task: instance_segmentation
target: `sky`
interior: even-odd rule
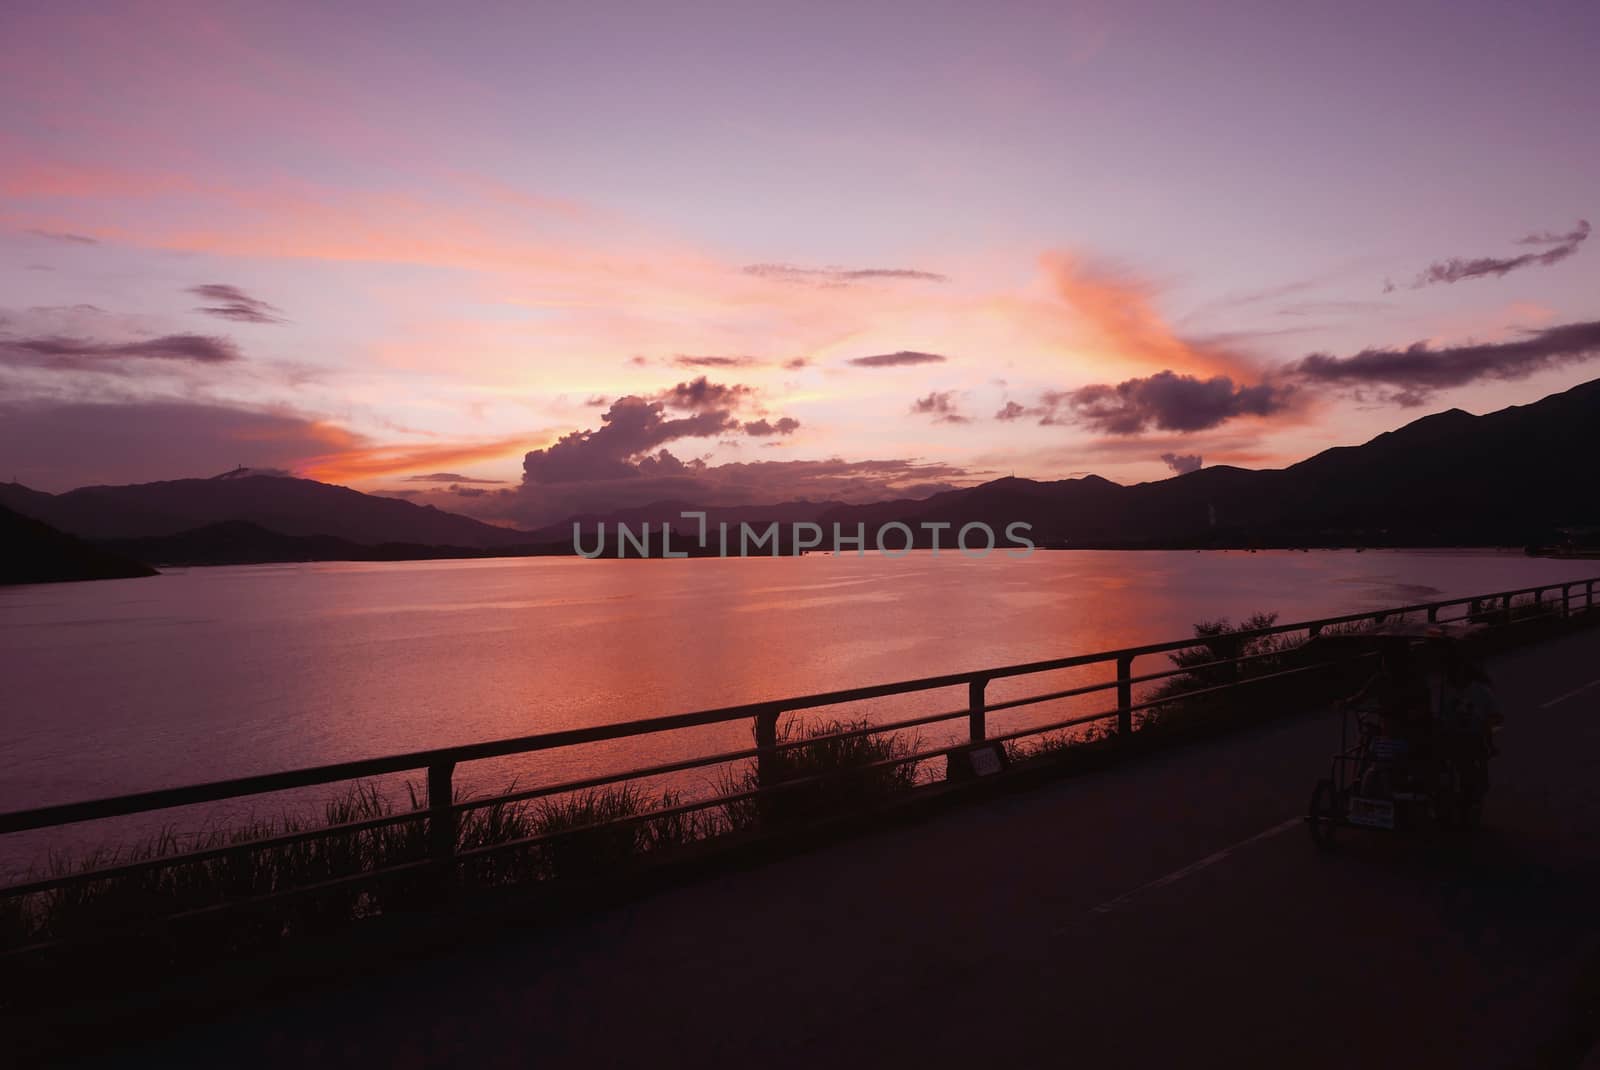
[[[8,2],[0,7],[0,475],[44,490],[211,475],[240,465],[288,471],[528,527],[585,511],[680,497],[710,504],[916,496],[1007,475],[1056,480],[1092,472],[1127,484],[1221,463],[1274,468],[1451,406],[1479,412],[1527,402],[1600,375],[1600,260],[1587,220],[1600,220],[1598,8],[1593,2],[1284,3],[342,4]]]

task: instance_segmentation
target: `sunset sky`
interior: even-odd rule
[[[87,4],[10,0],[0,7],[0,476],[44,489],[210,475],[238,465],[277,468],[520,525],[551,522],[574,510],[680,496],[715,503],[911,495],[1009,474],[1048,479],[1093,472],[1124,483],[1165,477],[1197,463],[1277,466],[1453,405],[1480,412],[1530,400],[1600,375],[1600,250],[1585,219],[1600,222],[1599,4],[1573,2],[964,4]]]

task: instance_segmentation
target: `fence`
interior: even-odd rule
[[[1136,660],[1208,645],[1194,637],[1129,648],[694,712],[361,760],[0,814],[0,835],[409,772],[426,774],[426,801],[417,809],[127,862],[83,872],[59,873],[0,888],[0,903],[82,885],[410,823],[426,831],[424,857],[343,876],[335,881],[163,915],[168,919],[260,906],[265,901],[325,892],[330,884],[354,885],[413,872],[448,881],[461,864],[501,852],[526,849],[603,826],[595,825],[459,849],[458,823],[464,813],[735,762],[755,762],[755,786],[625,816],[603,827],[626,826],[769,797],[842,774],[833,772],[798,778],[782,775],[784,753],[797,748],[966,720],[966,737],[958,743],[883,757],[866,768],[922,763],[966,751],[978,744],[1000,744],[1097,723],[1112,725],[1118,739],[1134,734],[1139,713],[1170,701],[1170,697],[1135,702],[1135,687],[1273,656],[1257,653],[1135,674]],[[463,763],[740,721],[751,722],[755,746],[458,801],[453,794],[454,771]],[[1461,621],[1512,623],[1566,618],[1593,612],[1596,578],[1227,633],[1229,643],[1300,633],[1314,638],[1328,629],[1418,618],[1441,624]],[[962,707],[796,740],[780,740],[780,716],[869,700],[964,687],[968,696]],[[992,682],[1097,665],[1114,667],[1115,675],[1093,683],[994,702],[985,699]],[[991,731],[990,716],[1035,705],[1103,693],[1115,693],[1116,704],[1090,713],[996,733]],[[1335,662],[1318,661],[1231,680],[1183,692],[1185,698],[1217,694],[1327,668]]]

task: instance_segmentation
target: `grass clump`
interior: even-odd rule
[[[28,895],[0,896],[0,950],[84,935],[127,935],[171,915],[190,915],[179,928],[149,933],[176,953],[185,946],[204,947],[210,954],[244,952],[291,937],[337,928],[363,918],[435,903],[441,887],[436,874],[415,870],[367,881],[338,885],[340,879],[427,859],[430,841],[425,799],[409,783],[401,810],[375,784],[357,783],[324,805],[320,822],[289,814],[181,837],[170,828],[128,848],[94,850],[74,858],[51,856],[42,875],[53,878],[84,874],[88,878]],[[553,839],[475,856],[462,866],[461,881],[474,886],[500,885],[603,872],[641,854],[678,847],[708,834],[713,826],[707,815],[692,811],[606,827],[593,827],[679,806],[679,796],[669,792],[654,801],[635,785],[619,785],[541,801],[496,803],[459,812],[455,840],[457,853],[544,837]],[[189,860],[184,856],[304,833],[319,833],[291,842]],[[263,903],[260,908],[206,916],[208,908],[239,905],[310,887],[314,892]],[[157,860],[168,864],[97,878],[89,875],[110,868]],[[373,828],[343,830],[344,825],[389,817],[409,818]]]
[[[592,875],[616,870],[644,855],[680,847],[715,833],[707,814],[697,810],[671,813],[648,819],[651,812],[673,810],[683,803],[679,794],[668,791],[655,800],[636,784],[618,784],[541,802],[529,819],[534,836],[550,838],[539,847],[540,876],[546,879]]]
[[[920,738],[914,735],[860,734],[831,739],[844,733],[861,733],[870,726],[870,721],[833,719],[803,726],[793,717],[778,726],[777,749],[762,762],[725,773],[718,786],[720,795],[731,795],[763,788],[774,789],[758,797],[737,800],[721,805],[728,826],[738,830],[800,824],[845,812],[872,808],[916,786],[918,779],[917,762],[906,760],[920,748]]]

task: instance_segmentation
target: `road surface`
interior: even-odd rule
[[[1593,990],[1600,938],[1600,634],[1594,629],[1499,657],[1492,665],[1508,713],[1482,840],[1465,860],[1405,850],[1381,834],[1346,833],[1339,853],[1318,854],[1299,818],[1337,740],[1337,718],[1322,712],[942,814],[924,821],[657,894],[552,931],[520,931],[351,985],[244,1009],[116,1056],[114,1064],[269,1066],[667,1067],[1042,1066],[1514,1067],[1539,1065],[1541,1046],[1571,1035],[1575,997]]]

